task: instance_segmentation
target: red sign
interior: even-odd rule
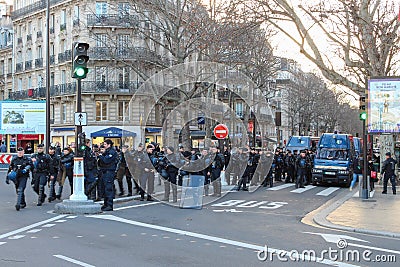
[[[253,132],[254,128],[254,124],[253,121],[249,121],[248,124],[248,132],[254,133]]]
[[[10,164],[12,157],[12,155],[7,155],[3,154],[5,155],[0,155],[0,164]]]
[[[222,124],[218,124],[214,129],[214,134],[217,139],[224,139],[228,136],[229,132],[228,127],[226,125]]]

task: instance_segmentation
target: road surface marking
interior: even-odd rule
[[[78,265],[85,267],[94,267],[96,266],[92,265],[73,259],[62,255],[53,255],[54,257],[70,262],[75,264]]]
[[[57,224],[45,224],[47,225],[44,225],[41,227],[48,228],[55,226]]]
[[[65,217],[67,215],[60,215],[55,217],[44,221],[38,222],[28,226],[21,228],[5,234],[0,235],[0,240],[14,235],[37,227],[60,219]]]
[[[42,229],[33,229],[29,231],[26,232],[29,233],[36,233],[42,231]]]
[[[65,218],[69,219],[73,219],[78,217],[76,216],[69,216]]]
[[[332,187],[328,188],[316,194],[316,195],[323,196],[328,196],[332,193],[338,190],[340,188],[336,187]]]
[[[140,207],[152,205],[159,204],[163,202],[152,202],[150,203],[142,204],[130,206],[125,207],[115,208],[114,211],[117,211],[127,209]]]
[[[26,236],[24,235],[14,235],[16,236],[12,236],[8,237],[9,238],[7,239],[14,240],[20,239]]]
[[[370,198],[372,198],[374,195],[376,191],[374,190],[370,192],[369,197]],[[358,190],[353,196],[354,197],[358,198],[360,195]]]
[[[306,191],[310,190],[314,188],[316,188],[316,186],[308,185],[306,186],[304,187],[306,188],[299,188],[291,191],[289,192],[296,193],[302,193]]]
[[[268,188],[267,191],[276,191],[290,187],[294,186],[296,184],[290,183],[286,183],[288,184],[284,184],[279,186]]]
[[[253,250],[262,251],[268,251],[268,253],[275,253],[275,254],[284,252],[287,255],[292,255],[289,251],[263,246],[222,238],[183,230],[177,229],[135,221],[122,218],[112,215],[89,215],[86,217],[93,218],[114,221],[132,225],[166,232],[173,233],[180,235],[188,236],[219,243]],[[312,262],[316,262],[322,264],[341,267],[353,267],[358,265],[354,265],[340,262],[336,262],[328,259],[324,259],[319,257],[311,257],[307,255],[303,255],[299,254],[295,259],[302,260],[307,260]]]
[[[6,244],[8,242],[0,242],[0,245]]]
[[[58,220],[54,222],[58,223],[62,223],[68,221],[66,220]]]

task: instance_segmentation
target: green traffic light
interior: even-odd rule
[[[81,145],[80,148],[81,151],[83,151],[87,148],[86,147],[85,145]]]
[[[361,114],[360,112],[360,120],[366,120],[367,118],[367,113],[366,112],[362,112]]]
[[[75,75],[79,78],[84,77],[86,75],[87,71],[87,69],[83,67],[77,67],[75,70]]]

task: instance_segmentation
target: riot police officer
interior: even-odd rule
[[[34,191],[38,194],[38,199],[37,206],[41,206],[44,201],[46,196],[44,190],[45,192],[45,187],[49,179],[53,181],[55,172],[54,173],[53,162],[51,156],[45,153],[44,152],[44,145],[40,143],[37,147],[37,153],[32,155],[31,158],[34,166],[33,173],[33,179],[32,183]]]
[[[118,155],[116,151],[113,147],[113,143],[109,138],[104,141],[105,152],[98,156],[98,163],[100,170],[104,187],[104,203],[100,210],[105,211],[113,211],[113,200],[115,192],[114,191],[114,183],[115,173],[117,165],[118,159]]]
[[[84,160],[84,177],[85,193],[90,200],[96,200],[96,191],[95,189],[97,185],[98,181],[97,156],[96,158],[96,156],[90,147],[90,139],[86,139],[85,142],[85,147],[83,156]]]
[[[275,166],[275,181],[282,181],[282,178],[284,166],[284,160],[282,155],[280,152],[280,148],[277,148],[275,152],[274,160]]]
[[[306,153],[303,149],[303,151],[301,151],[300,156],[297,158],[296,163],[297,176],[296,183],[296,188],[305,188],[304,186],[304,182],[306,178],[307,172],[307,168],[309,167],[310,163],[309,164],[309,159],[306,155]]]
[[[56,147],[52,146],[50,146],[48,151],[49,155],[52,159],[54,175],[54,177],[52,180],[50,176],[50,183],[49,196],[48,201],[51,202],[55,200],[56,198],[55,188],[56,178],[58,175],[60,167],[60,155],[56,153]]]
[[[29,177],[29,171],[33,168],[33,164],[31,159],[24,155],[24,150],[21,146],[17,150],[17,155],[12,158],[9,168],[8,173],[12,172],[16,172],[15,182],[15,186],[17,193],[17,202],[15,207],[18,212],[21,208],[26,208],[26,203],[25,198],[24,191],[26,187],[27,181]],[[9,180],[7,175],[6,182],[9,185]]]
[[[392,153],[388,152],[384,155],[386,155],[386,159],[383,163],[381,173],[384,177],[383,184],[383,189],[382,194],[387,194],[387,189],[388,182],[389,178],[392,186],[392,188],[393,194],[396,195],[396,183],[395,168],[396,162],[391,156],[391,154]]]
[[[219,154],[216,146],[212,146],[210,150],[213,160],[211,164],[211,170],[212,171],[207,174],[210,175],[212,184],[213,184],[213,189],[214,191],[212,196],[220,197],[221,195],[222,187],[220,175],[222,170],[224,166],[223,160],[223,156],[220,152]]]
[[[162,165],[165,166],[165,169],[168,176],[166,177],[165,178],[164,187],[165,191],[163,201],[169,201],[170,189],[172,186],[173,202],[177,202],[177,179],[179,168],[181,164],[179,155],[175,154],[174,152],[174,148],[172,147],[167,147],[166,151],[166,155],[163,159],[163,161]]]
[[[285,163],[287,172],[287,176],[285,180],[285,183],[294,182],[296,178],[295,175],[295,167],[296,159],[295,157],[289,149],[285,158]]]

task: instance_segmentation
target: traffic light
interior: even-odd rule
[[[74,78],[78,79],[82,79],[86,78],[88,72],[87,63],[89,61],[89,57],[87,54],[89,46],[89,44],[87,43],[74,42],[73,44],[72,51],[72,64],[71,77]]]
[[[364,95],[360,95],[359,110],[360,112],[359,116],[360,120],[364,120],[364,122],[367,118],[366,103],[366,96]]]
[[[83,157],[85,153],[85,151],[87,148],[86,143],[85,145],[86,140],[86,136],[85,133],[82,133],[78,134],[78,146],[77,153],[79,157]]]

